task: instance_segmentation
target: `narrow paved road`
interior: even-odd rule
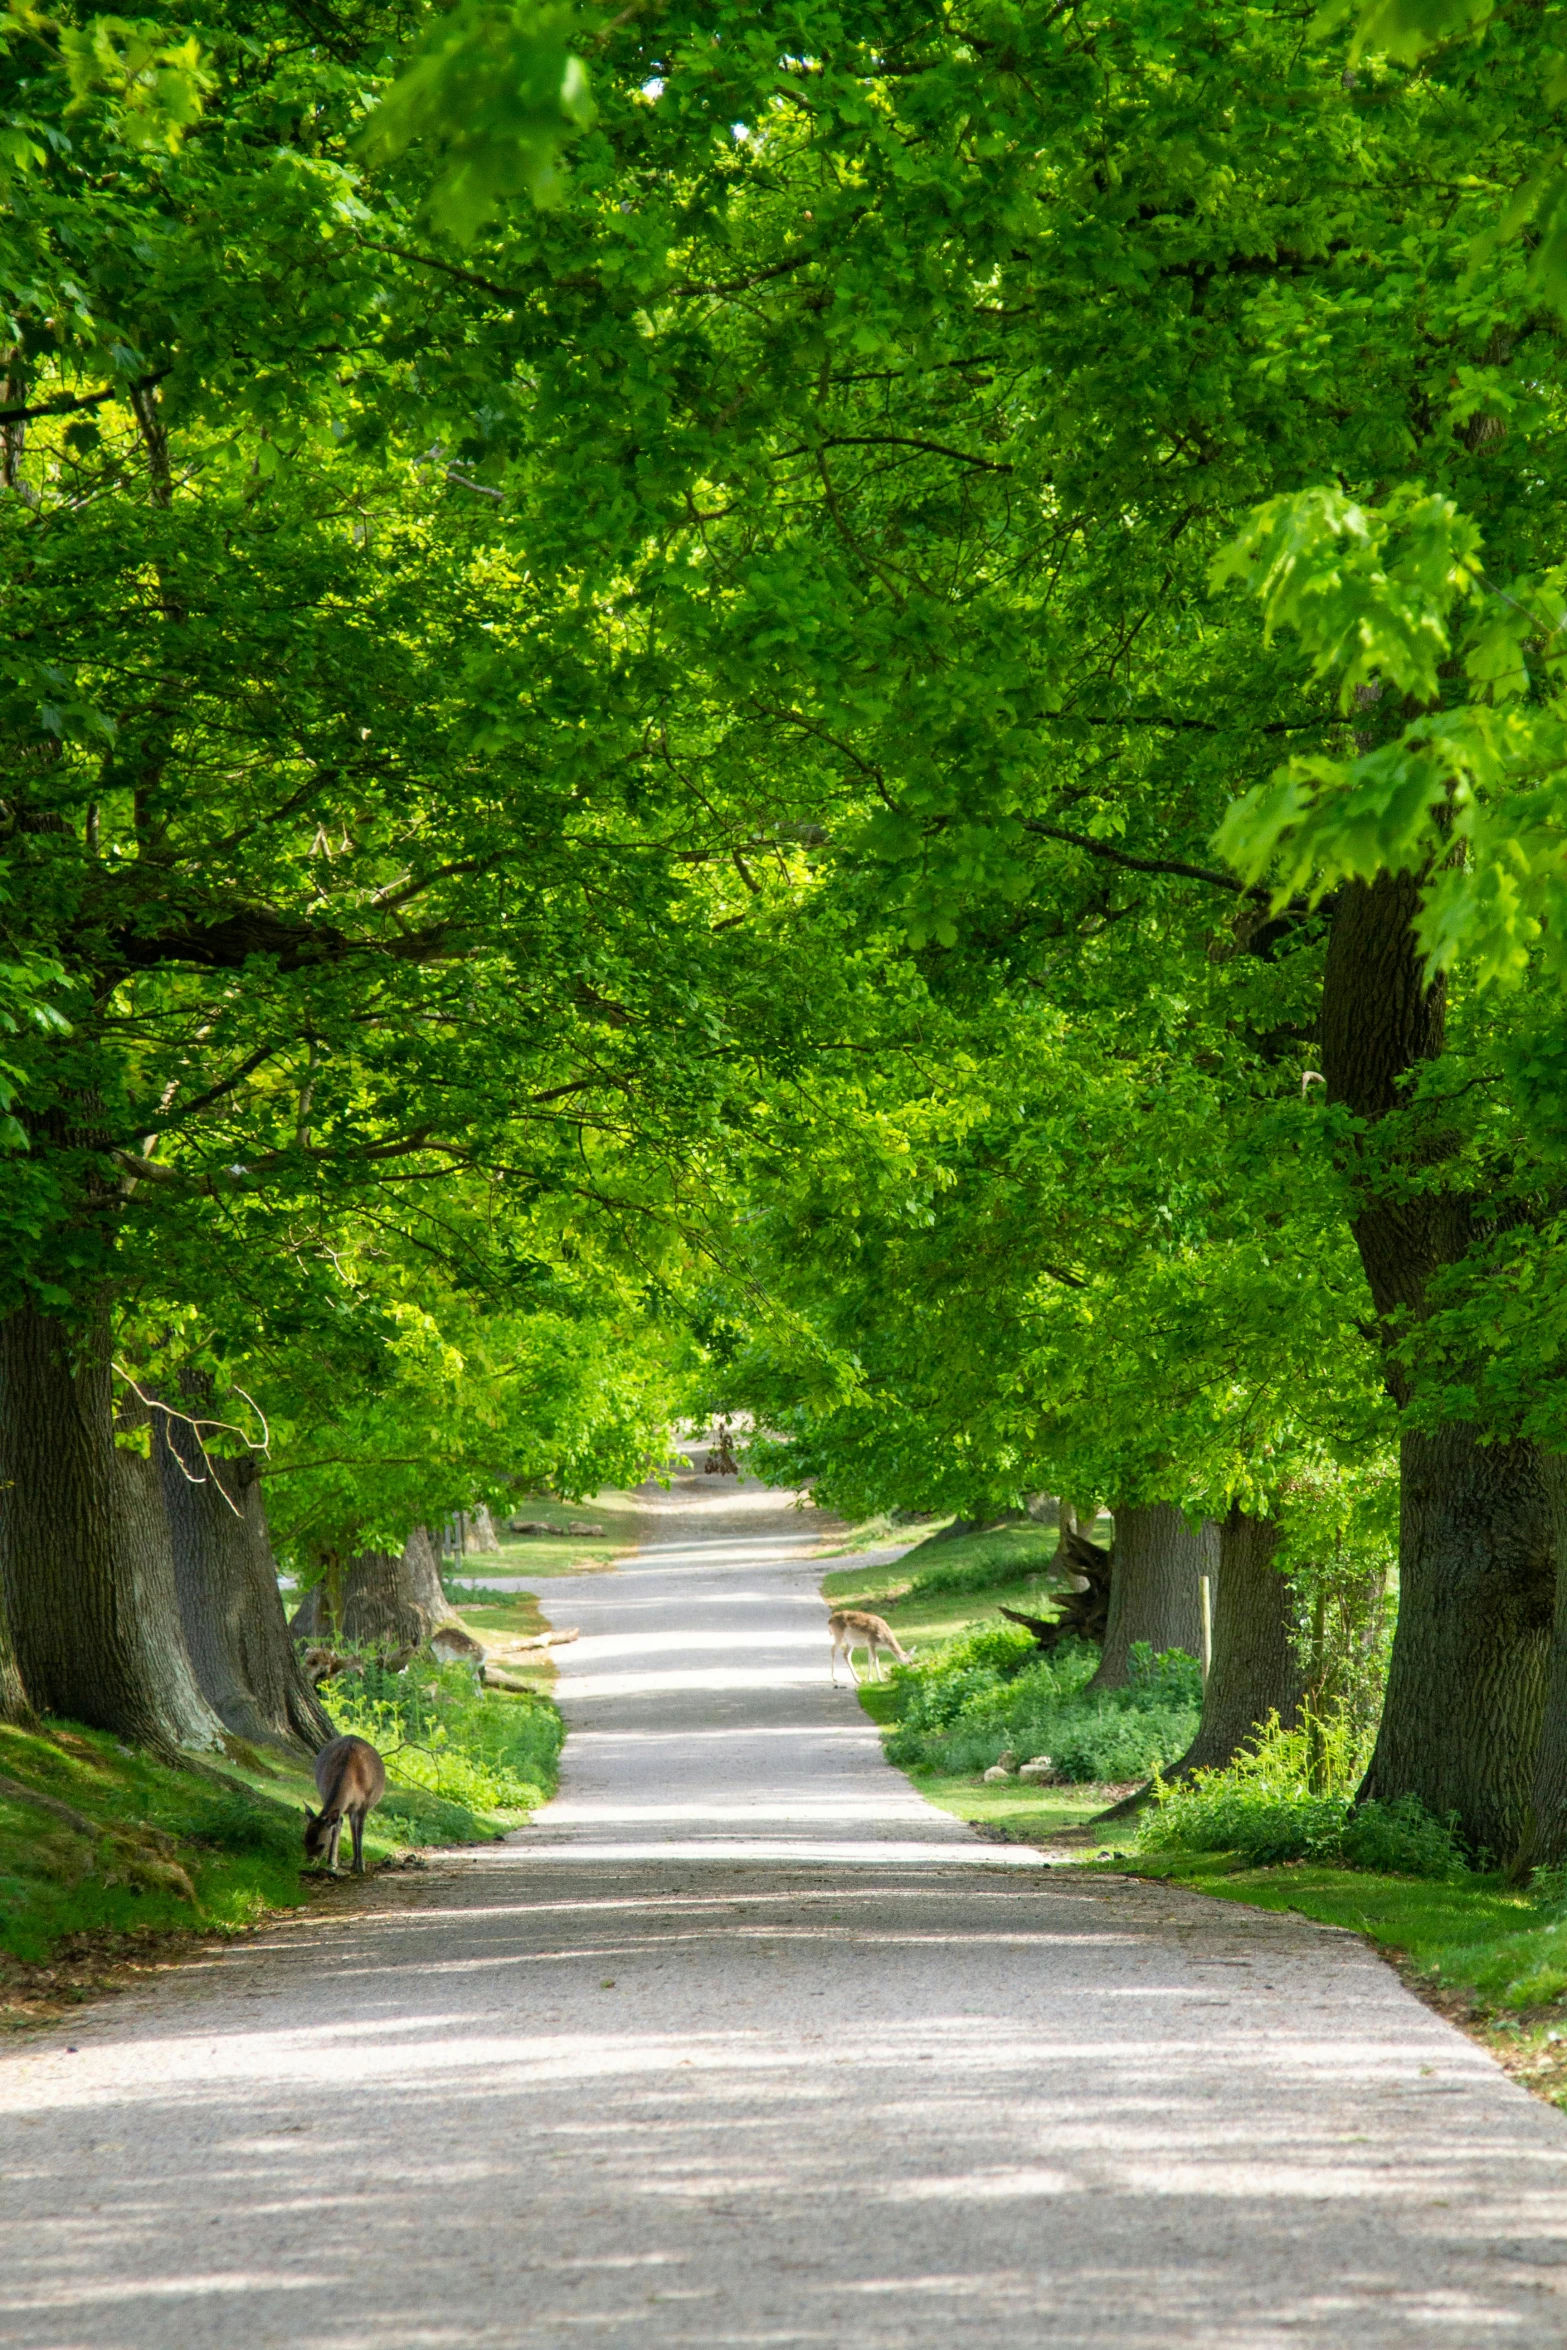
[[[372,1888],[354,1912],[293,1924],[10,2050],[0,2062],[0,2341],[47,2350],[499,2350],[596,2342],[698,2350],[738,2345],[1097,2350],[1550,2346],[1567,2338],[1567,2121],[1518,2092],[1351,1938],[1150,1886],[1056,1874],[926,1809],[882,1760],[851,1695],[834,1691],[803,1521],[713,1480],[669,1499],[644,1551],[620,1573],[550,1587],[551,1608],[586,1635],[560,1658],[572,1738],[560,1800],[510,1844]]]

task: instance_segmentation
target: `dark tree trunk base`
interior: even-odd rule
[[[1252,1517],[1233,1506],[1220,1528],[1220,1556],[1211,1666],[1199,1729],[1191,1747],[1167,1777],[1185,1777],[1197,1769],[1226,1767],[1275,1713],[1285,1728],[1298,1722],[1305,1674],[1295,1647],[1293,1598],[1287,1578],[1271,1564],[1281,1535],[1276,1521]]]
[[[1087,1686],[1089,1692],[1127,1687],[1130,1677],[1130,1651],[1133,1644],[1147,1642],[1156,1654],[1178,1648],[1197,1658],[1201,1653],[1200,1577],[1217,1578],[1220,1542],[1219,1531],[1211,1519],[1194,1535],[1183,1513],[1168,1503],[1145,1507],[1125,1507],[1115,1511],[1109,1612],[1100,1666]]]
[[[284,1613],[262,1508],[256,1466],[249,1458],[204,1460],[185,1424],[159,1415],[160,1469],[173,1537],[176,1577],[187,1642],[201,1689],[226,1729],[243,1740],[314,1754],[335,1735],[333,1725],[304,1674]]]
[[[1528,1443],[1481,1445],[1469,1427],[1449,1424],[1433,1434],[1408,1432],[1402,1441],[1399,1613],[1381,1729],[1360,1798],[1388,1801],[1412,1794],[1441,1820],[1457,1814],[1458,1832],[1470,1848],[1504,1864],[1524,1847],[1538,1803],[1535,1766],[1546,1699],[1554,1602],[1554,1546],[1550,1512],[1538,1452]],[[1556,1807],[1546,1776],[1546,1814]]]
[[[22,1687],[40,1712],[65,1716],[170,1757],[187,1744],[212,1748],[221,1734],[191,1675],[167,1559],[167,1536],[148,1504],[136,1457],[115,1450],[107,1322],[102,1314],[71,1324],[27,1306],[0,1321],[0,1574]]]

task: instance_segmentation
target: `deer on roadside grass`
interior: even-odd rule
[[[860,1678],[853,1661],[853,1649],[857,1644],[866,1647],[870,1678],[881,1681],[880,1652],[888,1649],[901,1663],[912,1661],[889,1624],[879,1616],[860,1610],[836,1610],[829,1615],[828,1626],[831,1643],[831,1676],[833,1685],[837,1686],[837,1666],[840,1652],[844,1658],[853,1682],[858,1686]]]
[[[345,1817],[351,1828],[354,1873],[364,1873],[363,1838],[365,1817],[383,1797],[386,1781],[385,1765],[376,1748],[360,1737],[345,1734],[330,1742],[315,1758],[314,1775],[323,1806],[319,1813],[305,1810],[304,1846],[306,1859],[317,1860],[325,1853],[328,1872],[336,1876],[339,1839]]]

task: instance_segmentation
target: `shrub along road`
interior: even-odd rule
[[[1076,2346],[1486,2344],[1558,2345],[1567,2326],[1567,2122],[1511,2084],[1354,1938],[1155,1884],[1047,1870],[1030,1851],[985,1844],[887,1767],[851,1692],[832,1690],[809,1524],[760,1494],[692,1478],[655,1510],[647,1548],[617,1573],[550,1585],[549,1608],[584,1633],[560,1658],[559,1698],[571,1726],[559,1799],[512,1841],[376,1887],[15,2047],[0,2062],[0,2134],[10,2153],[0,2338],[31,2350],[332,2344],[332,2350],[489,2350],[529,2343]]]

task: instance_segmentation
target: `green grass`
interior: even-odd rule
[[[1068,1836],[1080,1842],[1080,1832],[1114,1797],[1100,1787],[1035,1787],[1013,1780],[987,1784],[970,1776],[954,1777],[914,1768],[908,1775],[917,1792],[939,1807],[1010,1842],[1049,1846]],[[1108,1822],[1085,1847],[1088,1853],[1122,1849],[1137,1833],[1135,1820]]]
[[[459,1571],[480,1581],[490,1576],[524,1576],[546,1578],[609,1568],[638,1541],[640,1521],[637,1504],[626,1494],[611,1492],[584,1504],[565,1504],[535,1497],[519,1497],[505,1515],[559,1527],[557,1536],[513,1536],[506,1532],[505,1517],[496,1515],[500,1552],[471,1553]],[[570,1522],[589,1523],[604,1528],[600,1539],[571,1536],[566,1530]],[[470,1595],[447,1577],[448,1594],[467,1611]]]
[[[848,1568],[828,1575],[821,1586],[824,1596],[835,1604],[866,1608],[885,1617],[907,1647],[926,1648],[981,1620],[992,1619],[1003,1604],[1034,1614],[1056,1589],[1053,1564],[1057,1538],[1055,1530],[1029,1523],[946,1541],[925,1538],[899,1560],[887,1565]],[[905,1527],[880,1537],[885,1541],[909,1533]],[[978,1578],[963,1588],[963,1578]]]
[[[64,1945],[177,1933],[233,1933],[304,1901],[302,1811],[319,1800],[307,1762],[250,1748],[246,1760],[168,1767],[104,1734],[67,1723],[49,1723],[36,1732],[0,1726],[0,1774],[68,1808],[74,1820],[0,1788],[0,2013],[4,2006],[7,1959],[36,1969]],[[429,1662],[386,1684],[378,1699],[386,1718],[367,1724],[389,1754],[387,1792],[366,1825],[365,1854],[372,1867],[398,1850],[485,1842],[517,1825],[553,1790],[560,1721],[540,1697],[478,1691],[468,1670]],[[322,1693],[340,1728],[363,1728],[370,1686],[349,1680]],[[391,1753],[401,1738],[414,1739],[421,1752]]]

